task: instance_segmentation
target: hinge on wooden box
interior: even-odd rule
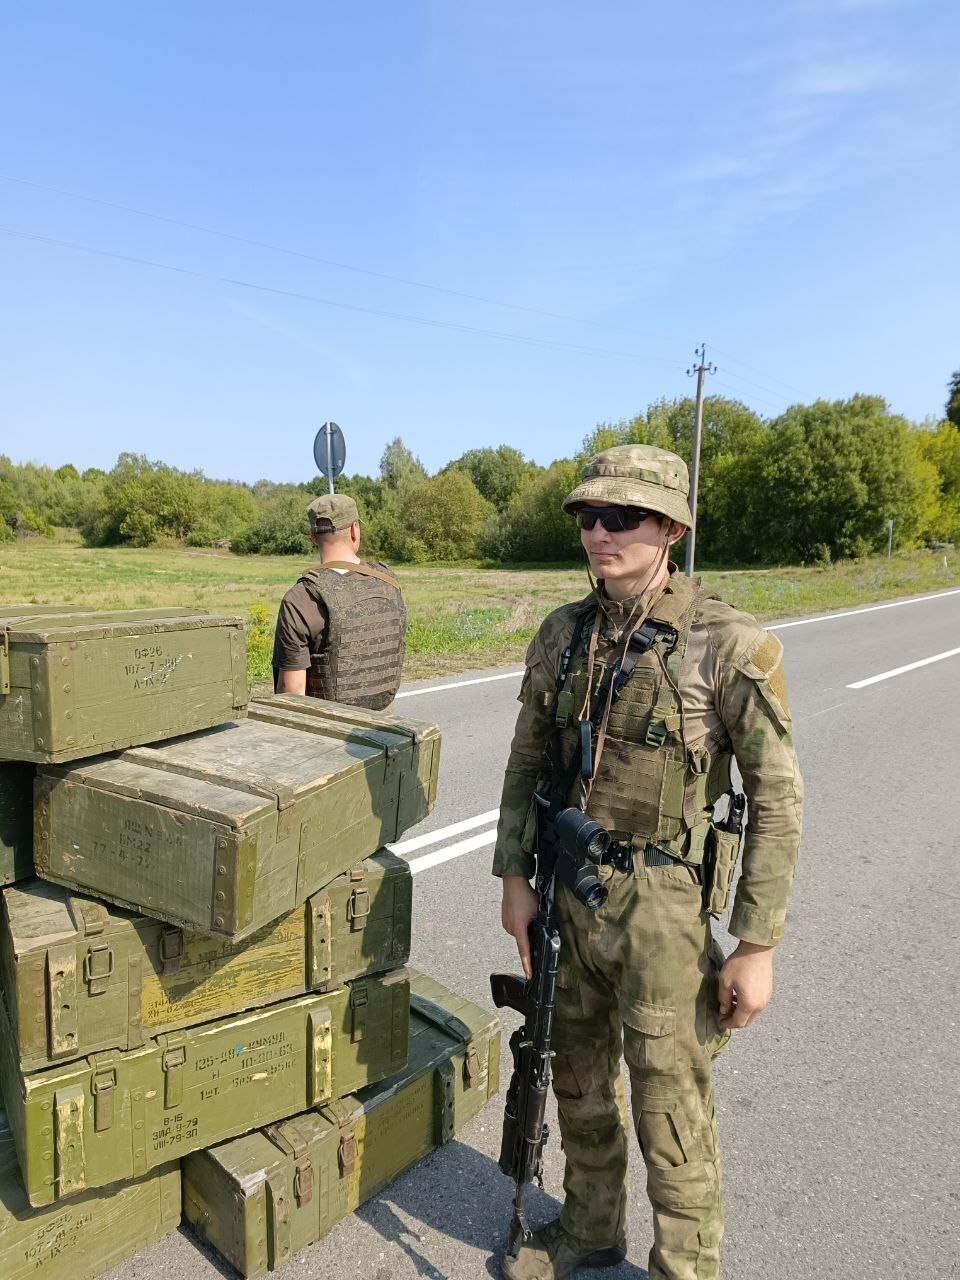
[[[351,986],[350,1001],[352,1013],[352,1021],[351,1042],[358,1042],[363,1039],[366,1022],[366,1009],[369,999],[369,994],[366,986],[362,984]]]
[[[69,900],[69,909],[76,925],[86,939],[103,933],[108,921],[108,915],[104,906],[100,903],[71,896]]]
[[[288,1121],[267,1126],[264,1131],[266,1135],[286,1156],[291,1157],[296,1161],[294,1177],[293,1192],[298,1207],[310,1203],[313,1193],[313,1168],[307,1152],[310,1144],[293,1123]]]
[[[110,978],[114,970],[114,955],[112,947],[107,943],[102,943],[90,947],[84,959],[83,974],[90,995],[102,994],[106,992]]]
[[[294,1197],[299,1207],[311,1202],[313,1194],[313,1169],[310,1159],[306,1157],[297,1162],[294,1178]]]
[[[97,1065],[96,1059],[93,1059],[94,1069],[91,1081],[91,1091],[94,1097],[94,1127],[96,1132],[104,1131],[112,1127],[114,1111],[114,1094],[118,1079],[116,1066]]]
[[[481,1054],[480,1047],[475,1043],[470,1043],[467,1048],[464,1061],[464,1077],[465,1083],[468,1088],[484,1082],[487,1074],[487,1053]]]
[[[7,695],[11,692],[9,658],[9,632],[4,628],[0,633],[0,695]]]
[[[340,1130],[340,1142],[338,1150],[338,1160],[341,1177],[351,1176],[355,1171],[359,1155],[359,1149],[355,1129],[357,1123],[362,1114],[362,1107],[358,1104],[351,1106],[344,1100],[337,1100],[324,1107],[322,1113],[324,1117],[337,1125]]]
[[[164,1103],[165,1108],[179,1106],[182,1101],[183,1091],[183,1070],[186,1060],[186,1050],[185,1045],[181,1043],[167,1048],[162,1055],[162,1068],[165,1074]]]
[[[160,935],[159,942],[159,955],[162,976],[175,976],[179,971],[184,954],[184,935],[182,930],[176,927],[164,927]]]

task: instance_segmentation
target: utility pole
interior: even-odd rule
[[[697,375],[697,385],[695,419],[691,472],[690,505],[693,522],[687,536],[685,572],[688,576],[692,576],[694,568],[700,457],[701,446],[704,388],[704,378],[706,373],[716,373],[717,367],[706,362],[705,351],[705,344],[701,343],[694,353],[699,362],[687,370],[687,376]]]

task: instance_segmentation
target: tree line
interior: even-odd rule
[[[888,520],[894,520],[894,545],[907,547],[960,539],[960,370],[951,379],[944,421],[917,425],[892,412],[882,398],[865,395],[792,407],[778,417],[764,420],[739,401],[714,396],[705,399],[701,458],[698,545],[700,561],[717,564],[823,563],[865,555],[885,548]],[[386,445],[377,476],[340,476],[336,488],[356,498],[368,556],[420,564],[481,558],[502,563],[572,561],[580,555],[576,525],[560,511],[561,500],[577,482],[584,458],[613,444],[648,443],[671,449],[690,459],[695,403],[686,398],[658,401],[632,419],[595,427],[575,455],[540,467],[511,445],[468,450],[432,476],[399,437]],[[52,536],[56,526],[76,528],[89,546],[228,545],[237,553],[311,555],[304,509],[312,496],[328,491],[322,475],[300,484],[221,482],[125,452],[110,471],[17,464],[0,455],[0,542],[19,536]]]

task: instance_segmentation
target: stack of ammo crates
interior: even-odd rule
[[[5,1280],[77,1280],[98,1275],[178,1226],[182,1217],[246,1276],[275,1269],[469,1120],[498,1088],[499,1030],[494,1017],[409,969],[412,883],[408,865],[383,847],[428,814],[436,794],[440,733],[429,725],[313,699],[285,696],[247,703],[242,622],[175,609],[99,613],[34,605],[0,607],[0,884],[4,884],[0,944],[0,1081],[7,1116],[0,1110],[0,1275]]]

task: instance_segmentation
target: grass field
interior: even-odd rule
[[[269,678],[274,618],[281,596],[308,564],[295,557],[242,556],[200,549],[88,549],[69,539],[53,542],[38,539],[0,545],[0,604],[18,602],[71,603],[94,608],[176,606],[239,614],[247,623],[249,673],[255,683]],[[552,608],[585,593],[588,584],[584,568],[503,569],[406,566],[398,568],[410,614],[405,675],[410,679],[521,661],[527,643],[544,615]],[[960,554],[916,551],[818,569],[795,568],[705,573],[705,582],[729,601],[765,619],[801,615],[960,585]]]

